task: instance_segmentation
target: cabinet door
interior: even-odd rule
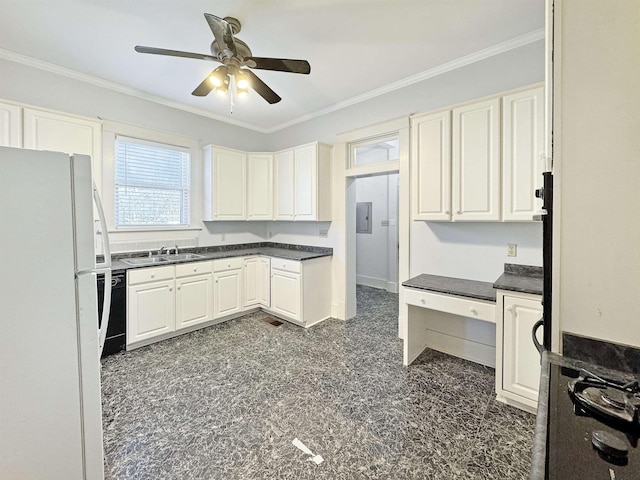
[[[259,264],[258,257],[253,257],[244,259],[243,266],[244,271],[243,286],[244,293],[243,298],[243,305],[245,309],[257,306],[259,302],[258,293],[258,270]]]
[[[293,220],[294,214],[294,154],[291,150],[275,154],[274,159],[274,199],[275,205],[274,220]]]
[[[22,108],[16,105],[0,103],[0,146],[13,147],[22,147]]]
[[[214,273],[214,318],[218,318],[237,313],[242,312],[242,268],[222,272]]]
[[[502,153],[503,175],[503,220],[512,221],[532,221],[533,215],[541,213],[542,200],[535,197],[535,189],[542,187],[542,173],[544,169],[544,161],[542,156],[544,152],[544,87],[534,89],[510,95],[503,97],[502,113],[503,123],[503,146]]]
[[[508,296],[504,296],[503,353],[503,389],[531,400],[537,401],[540,376],[540,356],[532,341],[531,333],[534,325],[542,316],[542,309],[540,300]]]
[[[270,276],[271,266],[271,261],[269,257],[259,257],[257,267],[257,295],[259,304],[264,307],[269,308],[271,304],[271,280]]]
[[[412,160],[413,198],[412,212],[414,220],[442,220],[447,221],[451,219],[451,111],[447,111],[412,118]]]
[[[174,283],[173,279],[158,282],[144,283],[128,287],[127,308],[127,345],[136,342],[174,331],[175,327],[175,320],[174,310],[175,306]]]
[[[213,187],[214,203],[213,208],[214,216],[213,220],[244,220],[246,216],[245,194],[246,190],[246,154],[239,152],[215,148],[213,150]]]
[[[270,154],[248,154],[247,161],[247,220],[273,220],[273,191],[272,168],[273,156]]]
[[[317,147],[316,144],[294,149],[294,219],[304,221],[317,219]]]
[[[29,149],[59,151],[71,154],[78,154],[91,155],[95,172],[101,158],[101,123],[93,120],[38,110],[24,108],[23,112],[24,122],[24,147]]]
[[[292,273],[279,270],[272,269],[271,274],[271,310],[297,321],[302,321],[301,308],[301,274]]]
[[[176,279],[176,289],[175,322],[177,330],[208,321],[213,319],[213,274],[205,274],[180,278]]]
[[[500,99],[497,98],[464,106],[453,110],[453,220],[458,221],[500,221]]]

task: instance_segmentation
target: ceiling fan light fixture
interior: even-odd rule
[[[248,87],[245,87],[243,88],[239,86],[236,87],[236,92],[238,97],[241,98],[247,97],[249,92]]]
[[[249,82],[245,75],[240,73],[236,77],[236,85],[238,89],[244,90],[248,90],[249,86]]]
[[[228,92],[228,88],[226,85],[222,85],[220,86],[215,88],[215,92],[220,96],[226,96]]]
[[[209,78],[209,82],[215,87],[219,87],[225,84],[229,84],[229,77],[227,73],[227,68],[224,66],[220,66],[210,74]]]

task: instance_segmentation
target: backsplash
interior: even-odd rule
[[[640,349],[635,347],[614,343],[604,341],[563,332],[562,337],[563,356],[595,364],[607,368],[636,375],[640,375]]]

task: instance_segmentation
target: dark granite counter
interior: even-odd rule
[[[447,294],[477,299],[494,302],[496,301],[496,293],[492,283],[479,281],[425,274],[421,274],[402,283],[403,286]]]
[[[604,367],[545,351],[542,355],[541,373],[540,380],[538,405],[532,455],[532,461],[529,480],[544,480],[545,476],[546,450],[547,431],[549,408],[549,392],[550,364],[554,364],[579,370],[584,368],[593,373],[619,381],[623,379],[630,379],[629,374],[614,370],[611,370]]]
[[[542,295],[543,283],[543,272],[542,267],[511,264],[505,264],[504,268],[504,272],[496,281],[493,285],[493,288],[503,290],[513,291],[538,295]]]
[[[218,259],[223,258],[257,255],[263,255],[300,261],[327,256],[332,256],[333,252],[332,248],[285,244],[281,244],[270,242],[216,246],[188,248],[180,249],[180,253],[195,253],[203,256],[203,258],[174,261],[152,265],[130,265],[122,260],[130,258],[147,256],[147,252],[112,254],[112,271],[118,271],[155,266],[161,266]],[[172,255],[165,255],[169,259]]]

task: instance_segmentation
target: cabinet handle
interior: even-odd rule
[[[472,307],[471,309],[470,307],[470,311],[473,315],[477,315],[478,313],[477,309],[476,309]]]

